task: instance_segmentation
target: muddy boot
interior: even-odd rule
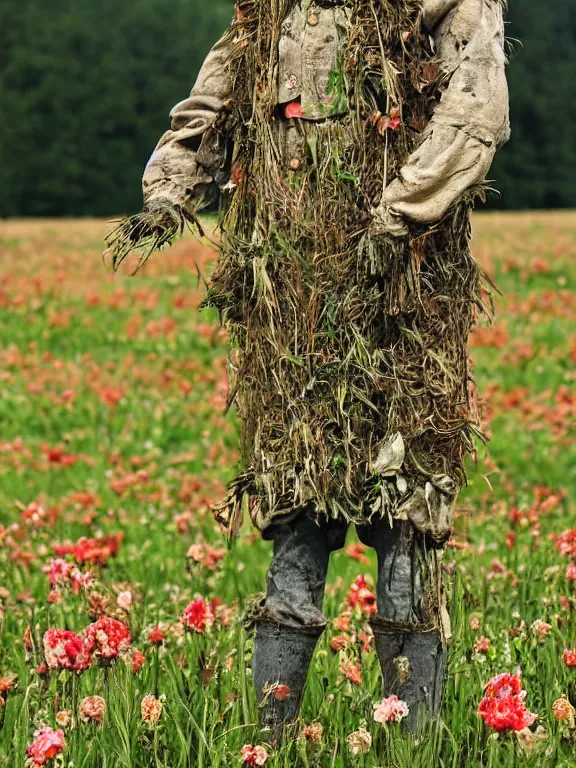
[[[403,645],[401,661],[406,665],[405,673],[407,678],[400,686],[398,690],[398,696],[408,704],[409,714],[404,722],[407,729],[415,733],[423,726],[430,722],[439,711],[441,703],[445,668],[445,654],[443,650],[440,633],[436,630],[427,632],[415,632],[407,635]]]
[[[402,634],[394,634],[387,632],[382,632],[378,628],[373,626],[375,649],[379,660],[382,673],[382,685],[383,697],[387,697],[393,694],[397,694],[401,683],[398,665],[396,660],[402,656],[402,647],[406,636]]]
[[[402,725],[414,734],[440,711],[445,664],[445,657],[439,631],[431,631],[395,633],[388,633],[374,626],[375,649],[381,665],[383,680],[382,692],[385,699],[394,693],[409,706],[409,714]]]
[[[260,723],[266,737],[273,745],[281,742],[285,728],[297,720],[304,691],[308,670],[319,638],[323,631],[323,627],[292,627],[267,621],[260,621],[256,625],[253,660],[253,677],[260,708]]]
[[[431,589],[426,547],[424,539],[413,531],[409,523],[398,523],[391,527],[386,521],[377,521],[369,532],[363,531],[365,542],[375,548],[378,556],[377,614],[371,621],[375,642],[375,648],[382,668],[384,698],[395,694],[408,705],[410,712],[403,725],[414,733],[437,714],[440,708],[444,670],[444,654],[438,624],[438,609],[434,602],[424,600],[424,594],[436,594],[437,588]]]

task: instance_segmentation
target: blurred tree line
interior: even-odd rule
[[[140,174],[152,148],[168,124],[169,107],[186,97],[206,52],[232,18],[232,0],[50,0],[0,0],[0,216],[53,216],[68,215],[107,216],[140,208]],[[513,139],[499,155],[490,175],[503,198],[492,200],[492,207],[521,208],[576,207],[576,102],[573,83],[576,72],[576,0],[554,0],[553,4],[534,0],[511,0],[507,36],[520,39],[523,44],[511,43],[509,77],[512,101]]]

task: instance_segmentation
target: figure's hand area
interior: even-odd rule
[[[402,237],[408,235],[408,230],[404,222],[402,215],[394,212],[390,207],[380,204],[379,206],[371,209],[372,219],[369,232],[374,236],[380,236],[387,234],[393,237]]]
[[[201,225],[193,211],[197,209],[195,202],[190,203],[189,210],[172,204],[167,200],[158,199],[145,205],[144,209],[141,213],[123,220],[106,238],[107,247],[103,254],[104,262],[110,261],[115,271],[131,252],[137,250],[139,255],[136,271],[144,265],[152,253],[172,244],[175,239],[182,234],[186,225],[198,237],[202,237],[204,233]]]

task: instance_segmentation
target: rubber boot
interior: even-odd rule
[[[382,685],[383,697],[385,698],[393,694],[397,694],[401,684],[400,674],[396,660],[402,656],[402,648],[406,635],[381,632],[377,628],[373,627],[375,649],[379,660],[382,673]]]
[[[383,697],[395,694],[408,705],[409,714],[403,722],[404,728],[415,734],[438,713],[441,703],[445,666],[445,657],[439,631],[403,633],[386,633],[374,628],[375,647],[382,670],[383,682]]]
[[[398,696],[407,703],[410,711],[405,721],[405,727],[411,732],[415,733],[432,720],[439,711],[441,703],[445,669],[445,655],[442,645],[440,633],[435,630],[427,632],[415,632],[407,635],[402,648],[402,656],[408,661],[407,668],[408,679],[400,685]]]
[[[297,720],[304,691],[308,670],[319,638],[325,627],[293,627],[262,620],[256,624],[253,660],[253,677],[260,708],[260,724],[273,745],[281,742],[286,727]]]

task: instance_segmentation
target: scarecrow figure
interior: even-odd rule
[[[330,553],[343,546],[349,525],[354,523],[361,541],[374,548],[378,557],[377,613],[372,620],[376,651],[382,667],[384,696],[395,693],[409,705],[408,727],[412,730],[439,710],[449,623],[441,574],[443,546],[449,536],[455,498],[466,482],[464,462],[480,436],[474,386],[467,354],[468,332],[487,305],[483,274],[469,252],[469,214],[497,150],[509,137],[502,0],[241,0],[233,24],[208,55],[189,98],[173,108],[171,128],[161,139],[144,173],[144,212],[122,223],[108,240],[115,265],[138,246],[144,259],[179,233],[187,222],[198,230],[197,211],[220,198],[220,256],[203,304],[215,307],[232,338],[230,401],[240,412],[243,468],[215,515],[235,535],[244,509],[274,549],[265,598],[255,624],[254,679],[265,723],[279,739],[284,725],[296,720],[314,647],[327,624],[321,608]],[[289,687],[289,697],[273,695],[277,683]]]

